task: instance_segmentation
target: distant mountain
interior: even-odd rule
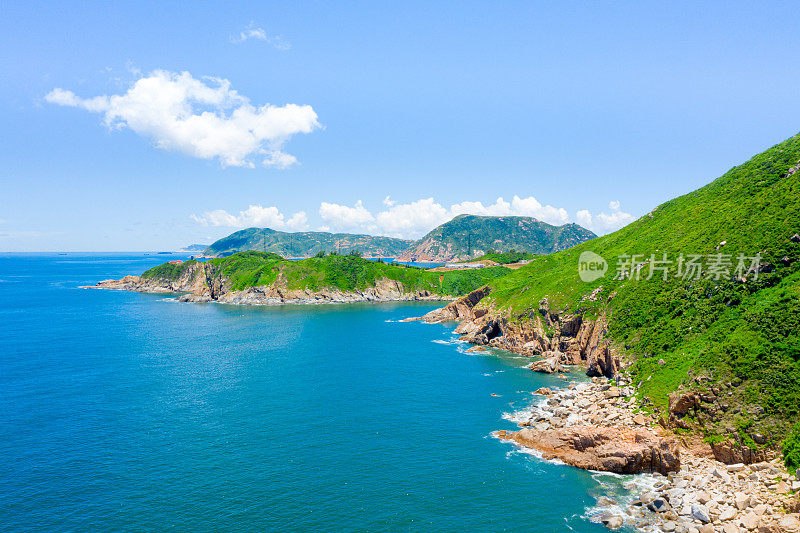
[[[201,252],[207,248],[209,246],[206,244],[192,244],[187,246],[186,246],[179,250],[177,251],[182,252]]]
[[[396,258],[402,261],[439,262],[469,259],[486,254],[490,250],[501,252],[512,250],[537,254],[546,254],[562,250],[596,237],[594,233],[576,224],[567,224],[560,226],[554,226],[530,217],[506,216],[499,217],[466,215],[460,215],[439,226]]]
[[[271,252],[281,256],[293,258],[314,256],[319,252],[337,252],[342,255],[356,250],[366,257],[395,257],[412,245],[413,241],[387,237],[355,234],[318,232],[303,232],[289,233],[266,228],[253,228],[238,231],[213,243],[204,250],[204,255],[223,256],[243,251],[252,251]]]

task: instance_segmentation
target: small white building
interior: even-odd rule
[[[485,268],[485,264],[478,262],[467,262],[463,263],[445,263],[445,268],[460,269],[476,269]]]

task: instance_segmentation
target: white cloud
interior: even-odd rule
[[[388,194],[384,199],[382,203],[386,206],[389,207],[391,207],[397,203],[393,200],[391,198]]]
[[[263,161],[263,165],[273,167],[284,169],[298,163],[296,156],[278,151],[272,151]]]
[[[240,211],[238,215],[233,215],[224,210],[217,210],[205,212],[200,216],[192,214],[191,217],[194,221],[207,226],[217,226],[238,228],[255,226],[262,227],[267,227],[278,230],[288,230],[293,231],[304,230],[308,228],[308,218],[304,211],[295,212],[287,221],[283,214],[274,206],[264,207],[260,205],[250,205],[246,211]]]
[[[433,198],[419,200],[406,204],[394,204],[376,216],[377,225],[381,232],[390,236],[415,238],[423,235],[440,224],[455,216],[440,204],[435,202]]]
[[[594,216],[587,210],[578,211],[576,217],[577,223],[586,228],[591,230],[600,235],[610,233],[625,226],[635,219],[630,213],[620,211],[621,205],[619,201],[610,201],[609,206],[611,213],[602,212]]]
[[[315,111],[308,105],[287,104],[283,106],[265,105],[256,107],[232,88],[229,80],[218,78],[195,79],[189,72],[177,73],[159,70],[137,80],[125,94],[82,98],[67,90],[55,88],[44,97],[47,102],[103,114],[106,126],[115,129],[127,127],[142,136],[151,139],[158,148],[179,152],[202,159],[218,159],[223,166],[253,167],[255,158],[260,155],[264,165],[284,168],[298,162],[294,156],[282,152],[282,147],[296,133],[309,133],[320,127]]]
[[[576,223],[590,230],[592,226],[592,217],[591,213],[587,210],[579,210],[576,214]]]
[[[597,225],[598,231],[601,234],[609,233],[621,228],[633,221],[634,217],[628,213],[620,211],[614,211],[609,214],[602,212],[597,215]]]
[[[230,41],[235,44],[239,44],[251,39],[263,41],[267,42],[277,49],[280,50],[288,50],[291,48],[291,44],[279,35],[270,35],[261,27],[257,27],[253,21],[247,27],[236,35],[230,35]]]
[[[472,214],[488,216],[529,216],[554,225],[561,225],[569,221],[567,210],[549,205],[544,206],[533,197],[521,198],[515,195],[510,203],[499,197],[494,204],[484,205],[480,202],[464,202],[451,206],[450,210],[454,215],[461,214]]]
[[[319,210],[319,214],[328,227],[342,231],[346,230],[371,229],[369,225],[374,219],[373,215],[364,207],[360,199],[351,207],[333,203],[321,202]]]

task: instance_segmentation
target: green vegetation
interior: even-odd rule
[[[662,409],[666,406],[667,394],[682,385],[690,389],[718,389],[729,407],[699,421],[707,435],[725,434],[726,428],[736,425],[732,414],[740,410],[752,423],[741,431],[749,435],[759,433],[779,438],[800,416],[800,244],[791,238],[800,231],[800,171],[792,171],[800,162],[800,134],[739,165],[705,187],[665,203],[619,231],[540,258],[494,282],[490,299],[513,319],[527,320],[545,298],[551,310],[570,313],[581,312],[591,319],[604,312],[609,319],[608,337],[632,360],[631,372],[637,383],[641,382],[640,393]],[[690,279],[677,277],[679,254],[702,254],[704,269],[718,252],[731,263],[719,279]],[[649,281],[650,263],[631,277],[620,279],[616,272],[620,255],[640,254],[637,262],[662,259],[665,252],[674,262],[666,266],[667,281],[657,269]],[[578,277],[579,256],[589,250],[608,260],[608,272],[599,279],[586,284]],[[761,254],[762,273],[747,272],[750,259],[736,276],[739,254],[749,257]]]
[[[464,262],[475,261],[490,260],[500,264],[508,264],[517,263],[521,261],[528,261],[532,260],[537,256],[535,254],[524,252],[519,252],[515,250],[511,250],[506,252],[497,252],[490,250],[485,254],[469,260],[465,260]]]
[[[413,241],[377,236],[346,234],[335,234],[324,232],[304,232],[288,233],[265,228],[248,228],[234,233],[215,242],[206,248],[204,254],[214,256],[223,256],[244,251],[255,251],[275,253],[285,257],[311,257],[320,252],[337,252],[343,255],[357,250],[370,257],[395,257],[411,245]]]
[[[181,275],[188,266],[192,263],[197,263],[193,259],[182,263],[165,263],[152,268],[143,273],[141,277],[145,278],[162,279],[172,281],[178,280]]]
[[[564,249],[596,237],[595,234],[576,224],[567,224],[560,226],[554,226],[530,217],[505,216],[499,217],[467,215],[460,215],[431,231],[400,257],[404,260],[412,260],[416,259],[446,261],[454,259],[469,259],[493,251],[503,252],[513,250],[535,254],[545,254]]]
[[[790,472],[795,473],[800,466],[800,422],[792,427],[792,430],[783,442],[782,449],[786,466],[789,468]]]
[[[501,266],[474,270],[462,270],[439,273],[423,269],[362,259],[356,251],[346,255],[318,253],[315,257],[297,261],[287,260],[276,254],[249,251],[207,261],[205,269],[206,275],[218,276],[230,290],[243,290],[249,287],[268,285],[279,281],[284,288],[317,291],[325,289],[338,289],[342,291],[363,290],[375,286],[382,280],[398,281],[407,292],[426,290],[434,294],[449,296],[459,296],[472,291],[499,277],[506,275],[510,270]],[[155,267],[144,273],[141,277],[174,281],[196,266],[198,261],[188,261],[181,264],[166,264]]]

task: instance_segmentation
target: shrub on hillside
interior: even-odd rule
[[[783,442],[782,447],[785,465],[792,471],[796,471],[799,466],[800,468],[800,423],[794,425],[792,430]]]

